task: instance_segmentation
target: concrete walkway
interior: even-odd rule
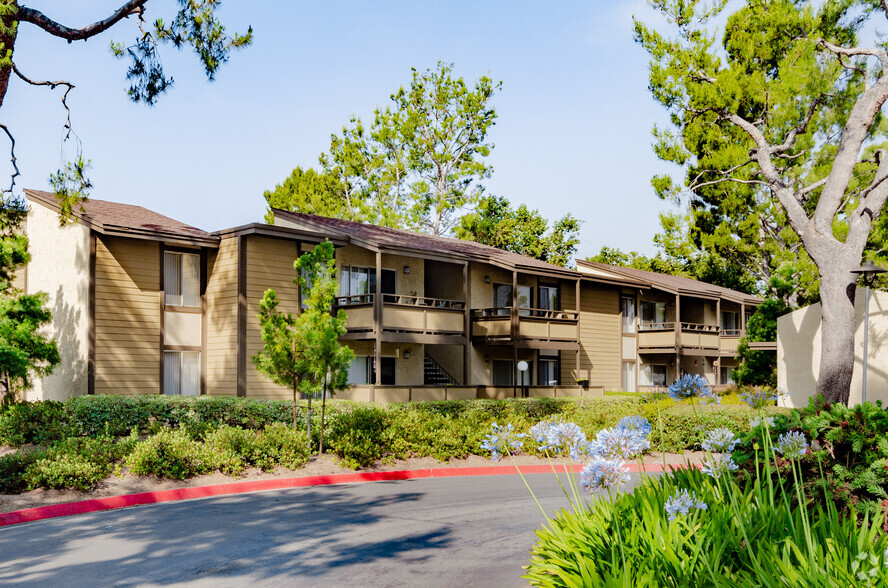
[[[412,480],[280,490],[154,505],[41,521],[0,529],[0,584],[7,586],[246,586],[469,586],[526,586],[521,577],[543,517],[518,475],[503,476]],[[551,473],[526,476],[549,515],[569,505]]]

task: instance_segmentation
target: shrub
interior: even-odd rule
[[[809,516],[806,508],[795,508],[769,494],[768,485],[749,482],[743,488],[717,483],[697,470],[686,470],[656,479],[648,479],[632,493],[601,500],[572,512],[564,511],[539,532],[526,577],[535,586],[767,586],[871,586],[888,584],[888,568],[884,564],[888,537],[880,533],[878,519],[859,526],[834,512],[817,509]],[[668,499],[680,496],[684,489],[706,505],[706,509],[691,507],[682,515],[680,509],[665,510]]]
[[[46,445],[70,435],[71,431],[69,423],[64,412],[64,406],[61,402],[49,401],[41,402],[25,402],[10,404],[0,415],[0,445],[19,446],[30,443],[41,445]]]
[[[69,438],[52,446],[38,459],[28,466],[23,476],[29,490],[40,487],[60,489],[72,489],[86,491],[93,489],[99,482],[110,475],[116,463],[132,451],[139,439],[133,434],[118,441],[106,434],[96,438]]]
[[[17,494],[27,490],[28,485],[24,478],[25,473],[31,466],[45,455],[45,451],[41,450],[20,450],[0,457],[0,494]]]
[[[301,467],[307,462],[309,454],[308,438],[306,432],[281,423],[272,423],[257,435],[253,444],[250,459],[252,464],[266,471],[273,470],[277,466],[293,469]]]
[[[160,478],[183,479],[213,471],[226,456],[218,457],[214,456],[210,446],[196,441],[185,430],[180,429],[161,432],[137,444],[125,462],[132,473],[145,476],[152,475]]]
[[[392,443],[392,432],[389,427],[391,421],[389,411],[373,405],[356,405],[349,411],[342,412],[335,420],[331,418],[330,437],[330,447],[346,467],[356,468],[370,466],[376,461],[391,453]]]

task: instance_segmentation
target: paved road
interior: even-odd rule
[[[410,480],[282,490],[155,505],[42,521],[0,529],[0,586],[213,586],[323,586],[526,586],[520,577],[543,517],[518,476],[505,476]],[[548,514],[568,505],[552,475],[532,475],[527,477]]]

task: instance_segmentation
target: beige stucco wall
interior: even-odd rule
[[[777,354],[778,376],[778,389],[788,393],[788,405],[798,407],[807,405],[809,398],[814,392],[819,370],[821,346],[821,307],[819,303],[798,310],[778,318]],[[870,294],[870,318],[867,381],[867,400],[872,402],[879,400],[888,404],[888,293],[874,290]],[[864,339],[864,328],[863,321],[865,306],[864,289],[858,289],[855,303],[857,320],[855,334],[855,362],[850,394],[849,404],[860,403],[862,391],[862,370]]]
[[[424,296],[424,259],[397,255],[382,254],[382,268],[396,271],[396,294]],[[336,249],[337,273],[343,265],[376,268],[376,256],[375,252],[352,245]],[[404,274],[404,266],[410,267],[410,274]]]
[[[31,202],[27,220],[27,232],[32,259],[28,266],[27,293],[48,292],[48,305],[54,317],[48,331],[59,346],[61,361],[52,374],[36,382],[32,390],[26,393],[27,400],[60,400],[87,393],[88,380],[89,292],[89,229],[76,223],[60,228],[58,214],[35,202]]]
[[[421,386],[424,382],[424,366],[423,362],[424,348],[422,344],[392,343],[386,342],[382,343],[381,357],[396,357],[395,386]],[[375,341],[342,341],[354,351],[356,356],[374,357]],[[409,359],[404,358],[404,351],[408,351],[410,355]]]

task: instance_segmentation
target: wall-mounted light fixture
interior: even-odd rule
[[[489,363],[491,358],[490,359],[490,355],[485,354],[484,357],[484,361],[485,363]]]
[[[403,358],[406,360],[410,358],[410,351],[405,349],[403,353]]]
[[[403,268],[403,273],[406,274],[410,274],[410,267],[409,265],[405,265]]]
[[[484,282],[485,284],[489,284],[490,282],[490,277],[489,275],[485,275],[484,278]]]

